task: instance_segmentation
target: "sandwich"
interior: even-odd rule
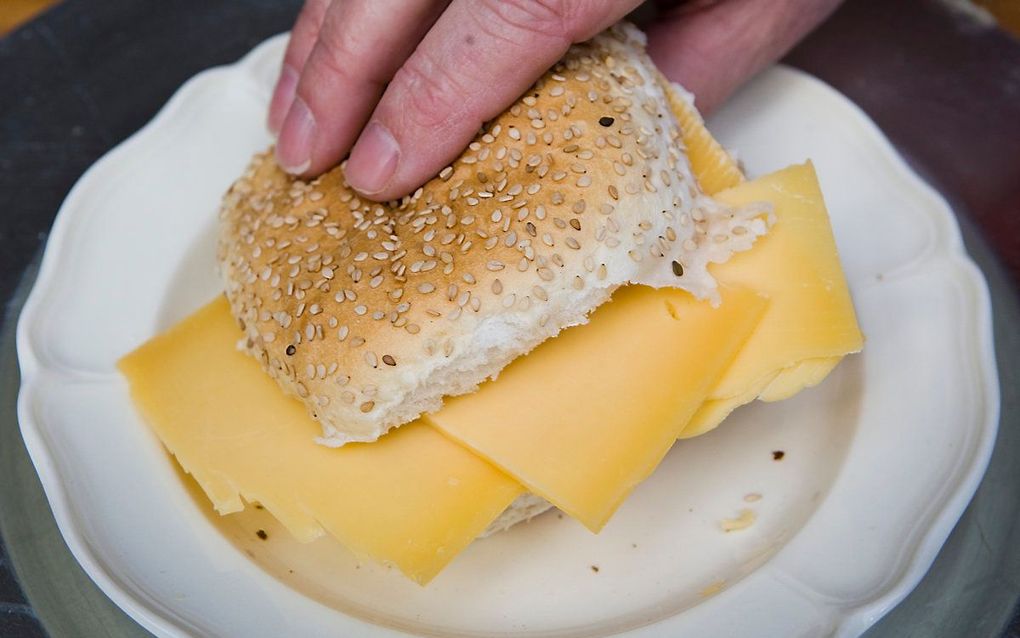
[[[222,199],[218,258],[225,294],[120,362],[138,409],[183,468],[194,476],[221,515],[256,504],[272,513],[301,541],[331,534],[357,553],[394,565],[424,585],[475,538],[501,531],[555,506],[596,532],[679,439],[710,431],[736,407],[757,399],[780,400],[816,383],[863,343],[812,166],[802,164],[751,182],[706,130],[689,94],[665,80],[645,53],[643,34],[623,22],[571,50],[509,109],[484,125],[463,154],[410,196],[386,204],[363,199],[347,186],[342,164],[310,182],[287,175],[267,152],[258,155]]]

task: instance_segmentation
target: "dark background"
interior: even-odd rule
[[[936,0],[851,0],[785,60],[820,77],[854,100],[874,119],[917,171],[946,196],[960,217],[969,246],[985,270],[993,289],[1004,406],[999,442],[987,479],[930,574],[918,590],[872,632],[877,636],[971,635],[1020,637],[1020,616],[1007,627],[1020,590],[1020,530],[1017,522],[1018,444],[1016,355],[1019,351],[1015,293],[1020,277],[1020,41]],[[200,0],[165,2],[150,0],[69,0],[0,41],[0,301],[8,301],[43,243],[55,213],[71,186],[97,158],[145,124],[185,80],[209,66],[231,63],[267,37],[290,27],[300,3],[292,0]],[[66,630],[73,625],[42,613],[39,600],[26,598],[11,563],[17,564],[25,591],[35,574],[25,572],[30,561],[9,560],[18,548],[42,542],[30,535],[9,533],[21,512],[10,511],[10,499],[1,502],[0,520],[9,549],[0,541],[0,637],[16,638],[48,635],[95,635]],[[19,439],[4,439],[4,459],[23,452]],[[117,610],[74,606],[81,614],[110,615]],[[0,469],[2,480],[34,482],[29,478]],[[67,574],[80,588],[92,586],[78,574]],[[0,370],[16,387],[16,370]]]

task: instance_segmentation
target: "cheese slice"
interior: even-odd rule
[[[863,341],[815,172],[811,164],[796,165],[716,194],[717,199],[727,204],[742,205],[766,200],[774,205],[776,223],[765,237],[759,239],[750,251],[737,254],[725,263],[710,266],[712,274],[723,284],[746,286],[768,296],[771,302],[767,312],[744,347],[710,395],[710,402],[694,416],[681,435],[685,438],[699,435],[717,426],[733,409],[758,397],[770,400],[782,399],[821,381],[844,355],[860,351]]]
[[[744,177],[738,165],[708,130],[701,115],[692,103],[693,97],[678,85],[666,82],[668,99],[672,110],[678,121],[687,156],[693,172],[703,191],[710,195],[735,186],[744,181]]]
[[[520,485],[483,460],[422,423],[409,423],[372,444],[351,444],[337,450],[313,444],[320,429],[297,401],[285,396],[258,363],[234,348],[241,333],[222,297],[121,360],[120,367],[129,380],[132,398],[150,425],[185,470],[192,474],[221,514],[240,511],[248,500],[261,503],[300,540],[309,541],[327,531],[355,552],[395,565],[419,583],[426,583],[479,534],[524,490]]]
[[[631,490],[654,470],[757,324],[768,304],[765,298],[746,288],[724,288],[718,309],[679,290],[632,286],[621,289],[592,315],[588,324],[571,328],[511,364],[473,394],[448,399],[441,411],[423,418],[449,436],[473,450],[594,531],[600,530]]]
[[[779,372],[765,387],[758,395],[758,399],[769,402],[781,401],[791,397],[803,389],[814,386],[824,380],[828,375],[843,358],[835,356],[804,360]]]

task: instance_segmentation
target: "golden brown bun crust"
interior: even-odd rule
[[[684,156],[678,129],[658,74],[643,51],[643,35],[631,26],[619,25],[588,43],[578,45],[509,110],[485,125],[467,151],[411,197],[383,204],[362,199],[346,186],[341,166],[308,183],[285,174],[267,153],[258,156],[225,196],[219,257],[233,311],[246,330],[245,347],[287,391],[300,397],[323,426],[326,444],[374,440],[386,430],[439,407],[442,396],[469,392],[512,360],[569,325],[578,324],[620,284],[631,282],[685,287],[701,295],[711,294],[714,284],[704,267],[709,259],[717,260],[736,226],[749,243],[758,232],[751,223],[719,209],[701,195]]]

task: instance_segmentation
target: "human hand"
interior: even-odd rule
[[[307,0],[295,25],[270,107],[269,126],[278,133],[277,160],[288,172],[304,176],[320,174],[350,153],[345,176],[350,185],[371,199],[388,200],[410,193],[461,153],[484,122],[499,114],[561,57],[572,43],[587,40],[631,12],[641,0]],[[649,52],[666,76],[692,90],[702,111],[711,109],[751,75],[782,55],[837,6],[841,0],[695,0],[686,2],[659,2],[670,7],[647,25]]]

